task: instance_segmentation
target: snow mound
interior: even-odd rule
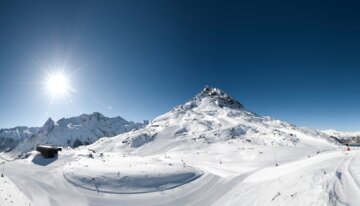
[[[177,163],[166,163],[155,159],[136,157],[128,157],[121,154],[101,154],[96,157],[92,154],[80,156],[74,161],[65,165],[63,172],[65,179],[73,185],[86,189],[104,193],[127,194],[145,193],[161,191],[175,188],[190,182],[202,176],[202,171],[193,168],[185,164]]]

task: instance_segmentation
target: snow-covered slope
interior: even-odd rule
[[[19,127],[12,129],[6,129],[0,130],[0,150],[14,154],[19,154],[33,150],[37,144],[47,144],[63,146],[78,147],[76,146],[91,144],[101,137],[109,137],[141,128],[146,123],[136,123],[127,121],[120,117],[109,118],[97,112],[90,114],[84,114],[80,116],[66,119],[67,118],[60,119],[55,123],[50,117],[42,127],[38,128]]]
[[[3,206],[8,206],[19,205],[28,206],[32,205],[29,199],[12,183],[10,179],[9,180],[6,176],[2,176],[1,178],[0,176],[0,205]]]
[[[335,142],[328,138],[328,136],[320,132],[314,130],[303,128],[299,128],[291,124],[268,117],[260,116],[248,110],[239,102],[219,89],[215,88],[205,87],[199,94],[189,101],[156,118],[148,125],[142,129],[117,136],[109,139],[103,138],[90,147],[102,151],[115,151],[137,149],[133,150],[140,154],[147,154],[164,153],[170,150],[179,149],[185,147],[224,142],[233,140],[254,145],[273,146],[300,147],[308,147],[316,149],[325,148],[329,149],[335,147]]]

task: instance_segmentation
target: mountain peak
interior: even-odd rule
[[[225,92],[217,88],[208,86],[206,85],[204,88],[198,95],[203,96],[222,96],[226,95]]]
[[[80,118],[82,122],[87,122],[95,120],[95,121],[99,122],[108,118],[104,116],[104,115],[99,112],[94,112],[91,114],[83,114],[78,117],[72,117],[75,118]]]
[[[199,101],[200,100],[201,101],[204,99],[209,99],[217,105],[222,108],[224,107],[228,107],[234,109],[243,109],[244,107],[242,104],[232,97],[227,94],[223,91],[217,88],[206,86],[205,86],[203,90],[197,95],[196,95],[195,99]]]
[[[232,97],[227,94],[223,91],[217,88],[206,86],[205,85],[204,89],[193,98],[189,101],[183,105],[174,108],[174,110],[184,110],[192,109],[196,107],[206,108],[208,109],[212,107],[217,107],[224,108],[224,107],[232,109],[240,110],[244,110],[245,108],[242,104]]]
[[[94,117],[99,121],[102,119],[106,118],[105,117],[102,113],[98,112],[95,112],[91,114],[90,117]]]
[[[96,116],[105,117],[102,113],[98,112],[94,112],[89,116]]]
[[[40,128],[39,133],[43,134],[44,135],[48,134],[49,133],[53,130],[55,126],[55,122],[49,117],[48,119],[42,127]]]
[[[44,126],[55,126],[55,122],[53,121],[51,117],[50,116],[46,122],[45,122]]]

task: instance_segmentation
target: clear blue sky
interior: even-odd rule
[[[108,116],[119,116],[136,121],[151,119],[188,100],[206,85],[222,88],[253,111],[262,115],[267,115],[302,126],[321,129],[334,128],[344,130],[360,130],[360,57],[360,5],[346,1],[205,1],[175,0],[151,1],[147,0],[85,1],[7,1],[1,0],[0,8],[0,127],[11,127],[19,125],[41,126],[50,115],[54,119],[99,111]],[[50,95],[44,92],[44,70],[55,70],[64,64],[74,91],[66,99],[58,98],[49,104]]]

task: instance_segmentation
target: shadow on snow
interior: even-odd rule
[[[57,154],[55,157],[51,158],[45,158],[39,154],[35,156],[32,161],[33,163],[41,166],[46,166],[52,163],[58,159],[58,158]]]

